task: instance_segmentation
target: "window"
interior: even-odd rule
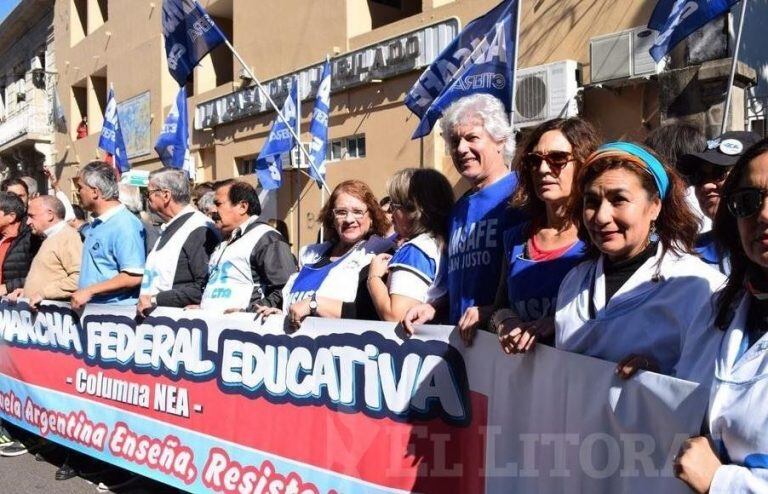
[[[349,159],[362,158],[366,157],[366,140],[365,135],[357,135],[331,140],[329,143],[326,159],[329,161],[337,161]]]
[[[236,162],[238,176],[246,176],[255,173],[255,167],[256,157],[248,158],[237,159]]]

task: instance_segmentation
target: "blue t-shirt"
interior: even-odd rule
[[[499,278],[499,272],[503,254],[503,234],[510,227],[520,222],[525,217],[521,211],[509,208],[507,200],[514,192],[518,182],[516,173],[510,173],[493,184],[477,192],[465,194],[453,207],[451,219],[448,252],[448,286],[450,306],[449,323],[456,324],[465,310],[472,306],[491,305],[494,300]]]
[[[575,266],[586,259],[586,245],[580,239],[559,257],[553,259],[537,261],[527,258],[525,251],[528,238],[529,223],[525,222],[510,229],[504,234],[504,243],[507,262],[507,270],[506,277],[508,306],[512,308],[522,321],[526,322],[554,316],[557,305],[557,297],[560,285],[566,274]]]
[[[127,272],[141,276],[146,259],[145,244],[146,233],[143,224],[121,204],[116,211],[109,210],[102,218],[96,218],[84,232],[84,241],[79,284],[80,289],[111,279],[121,272]],[[92,303],[105,303],[125,305],[135,304],[138,300],[139,286],[134,289],[94,296],[91,300]]]

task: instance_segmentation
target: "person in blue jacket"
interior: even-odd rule
[[[710,437],[701,436],[685,441],[675,459],[675,474],[697,493],[768,493],[768,379],[768,203],[768,139],[763,139],[748,149],[733,167],[722,188],[725,207],[721,207],[715,216],[714,229],[716,239],[724,245],[730,255],[731,271],[726,285],[717,301],[712,332],[719,335],[709,404],[708,423]]]

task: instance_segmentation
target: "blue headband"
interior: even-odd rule
[[[669,188],[669,178],[663,166],[659,160],[650,153],[640,146],[629,142],[619,141],[615,141],[604,144],[598,148],[595,154],[601,154],[606,152],[617,151],[621,153],[628,154],[640,160],[646,164],[648,170],[654,179],[661,198],[664,199]]]

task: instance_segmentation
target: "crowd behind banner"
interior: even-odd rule
[[[12,302],[24,297],[34,309],[43,299],[68,301],[76,311],[91,303],[133,306],[140,321],[159,307],[200,308],[211,314],[250,312],[265,318],[282,315],[298,330],[307,317],[395,321],[412,334],[425,322],[454,325],[465,345],[472,345],[479,330],[494,332],[506,354],[528,353],[540,344],[613,362],[619,378],[629,380],[642,369],[712,386],[704,435],[685,441],[675,460],[675,474],[697,492],[761,492],[768,489],[768,440],[768,414],[760,405],[768,394],[768,339],[768,210],[764,203],[768,181],[768,143],[747,132],[728,132],[709,142],[691,126],[671,125],[654,130],[645,143],[603,142],[596,128],[581,118],[555,119],[536,127],[517,147],[504,105],[492,95],[476,94],[458,99],[446,109],[439,123],[453,163],[470,190],[455,201],[449,181],[436,170],[403,167],[388,180],[386,198],[377,198],[364,180],[347,180],[336,186],[319,214],[325,241],[301,247],[297,260],[292,253],[284,223],[264,220],[256,190],[245,182],[230,180],[191,187],[185,171],[167,168],[151,172],[144,198],[137,189],[119,184],[110,165],[95,161],[82,167],[77,178],[78,208],[64,194],[40,195],[21,179],[5,180],[0,188],[0,293]],[[29,449],[5,430],[0,431],[0,456],[16,456]]]

